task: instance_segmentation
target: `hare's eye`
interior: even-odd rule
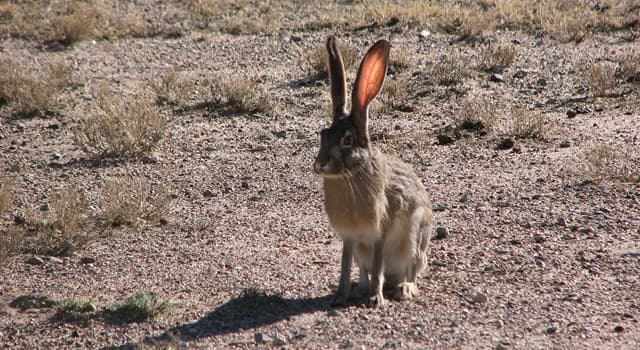
[[[353,143],[353,136],[349,133],[347,134],[345,134],[341,140],[341,145],[344,147],[352,147]]]

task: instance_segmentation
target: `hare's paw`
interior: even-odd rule
[[[368,307],[381,307],[385,305],[386,301],[382,294],[383,293],[377,293],[373,295],[370,295],[367,304]]]
[[[418,296],[419,292],[417,287],[415,283],[408,282],[404,282],[397,285],[394,291],[394,298],[401,300],[408,300]]]
[[[343,289],[338,289],[334,295],[331,302],[331,306],[343,306],[348,304],[349,294],[349,290],[350,289],[347,288]]]
[[[351,290],[350,294],[351,298],[358,299],[356,300],[361,300],[368,296],[369,292],[369,285],[367,284],[359,283],[355,283],[355,282],[351,284]]]

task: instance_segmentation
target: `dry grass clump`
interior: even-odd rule
[[[288,2],[278,2],[247,0],[236,1],[226,0],[191,0],[186,2],[186,7],[193,21],[196,22],[198,27],[214,29],[226,33],[235,35],[250,34],[272,34],[281,29],[282,24],[282,14],[291,10],[287,8]]]
[[[19,253],[22,246],[23,240],[23,232],[15,227],[10,227],[5,229],[0,227],[0,267],[6,263],[10,257],[15,255]]]
[[[97,315],[98,308],[92,303],[90,301],[77,299],[70,299],[61,302],[57,305],[57,309],[53,319],[60,322],[69,323],[80,323],[84,324]]]
[[[409,111],[413,109],[410,103],[409,85],[405,80],[397,78],[387,78],[382,89],[379,108],[380,112],[383,113],[393,110]]]
[[[632,83],[636,83],[640,82],[640,60],[638,59],[639,55],[629,54],[621,56],[616,59],[618,66],[616,72],[616,76],[620,79],[624,81]]]
[[[429,71],[429,74],[438,85],[450,86],[460,84],[469,74],[465,60],[457,53],[453,53],[448,55],[447,55],[433,65]]]
[[[55,99],[60,90],[64,87],[69,84],[71,73],[69,66],[60,61],[52,60],[42,65],[25,65],[24,62],[19,62],[8,59],[0,59],[0,99],[10,104],[15,113],[22,116],[31,116],[48,112],[55,108]]]
[[[80,41],[85,40],[93,35],[96,29],[96,25],[100,17],[100,14],[97,8],[91,3],[75,3],[70,14],[61,16],[61,17],[55,19],[53,31],[56,33],[52,40],[58,41],[67,45],[71,45]]]
[[[69,188],[52,194],[50,198],[49,212],[39,219],[35,218],[29,219],[27,223],[28,232],[25,236],[25,250],[29,253],[51,255],[67,255],[83,247],[100,236],[101,232],[97,230],[89,215],[89,205],[85,193],[74,188]]]
[[[389,60],[390,71],[394,73],[398,73],[407,69],[413,64],[412,59],[407,51],[401,49],[399,50],[392,50]]]
[[[497,116],[494,111],[494,110],[488,101],[482,98],[468,98],[462,101],[460,109],[458,113],[453,115],[453,118],[457,128],[467,130],[472,130],[487,131],[495,128],[498,121]]]
[[[218,77],[213,80],[211,85],[212,95],[212,99],[211,104],[214,106],[225,107],[237,113],[245,113],[268,112],[272,110],[273,104],[270,98],[261,86],[255,81],[241,77],[237,77],[232,79]]]
[[[508,67],[515,61],[518,52],[515,46],[511,44],[496,44],[490,43],[483,47],[480,53],[478,67],[483,70],[490,72],[499,72]]]
[[[600,62],[586,66],[583,70],[583,77],[587,84],[593,96],[606,96],[612,94],[617,87],[616,74],[616,70],[614,66],[604,62]]]
[[[635,175],[635,182],[640,174],[638,172],[638,165],[633,162],[630,149],[625,149],[615,148],[609,145],[602,143],[598,143],[587,147],[581,154],[579,159],[581,175],[585,181],[600,183],[605,181],[620,182],[632,181]]]
[[[138,226],[141,221],[146,222],[161,222],[166,221],[170,202],[170,197],[164,188],[154,188],[143,178],[125,178],[121,179],[116,179],[106,182],[103,189],[103,201],[101,217],[107,224],[113,227],[124,226],[134,227]]]
[[[150,154],[164,136],[167,126],[166,120],[160,115],[155,105],[147,98],[136,99],[120,97],[104,87],[98,90],[96,104],[81,121],[81,126],[75,130],[75,143],[84,151],[93,156],[101,158],[134,158]]]
[[[109,317],[114,321],[128,323],[137,322],[141,322],[154,317],[169,309],[170,305],[167,301],[161,298],[158,294],[151,292],[137,292],[129,297],[123,302],[108,309]]]
[[[11,207],[12,195],[12,189],[9,181],[1,177],[0,178],[0,215],[2,215]]]
[[[319,78],[327,77],[328,73],[327,71],[328,63],[328,54],[324,45],[319,45],[307,55],[304,64],[309,75],[315,76]],[[358,62],[358,50],[353,47],[345,45],[340,45],[339,49],[341,53],[345,70],[348,70]]]
[[[551,126],[546,122],[544,116],[534,111],[532,111],[519,107],[512,107],[507,113],[506,119],[503,119],[498,128],[503,136],[507,136],[519,139],[535,139],[542,140],[546,138],[551,130]]]
[[[184,105],[193,92],[194,88],[192,83],[188,81],[181,75],[175,71],[171,70],[160,77],[151,83],[151,87],[154,91],[156,95],[156,99],[159,104],[179,105]]]

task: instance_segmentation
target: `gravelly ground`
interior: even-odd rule
[[[392,302],[381,310],[356,305],[333,310],[328,303],[338,280],[341,242],[330,228],[322,209],[321,181],[310,170],[318,145],[318,131],[327,124],[328,87],[325,81],[309,79],[302,65],[308,52],[323,43],[329,31],[268,36],[190,35],[176,39],[158,37],[81,43],[66,51],[43,51],[28,41],[3,39],[0,54],[35,61],[57,56],[72,66],[74,86],[59,97],[64,113],[47,119],[11,119],[4,108],[0,128],[0,163],[4,174],[15,182],[15,211],[35,210],[47,202],[50,190],[74,185],[92,194],[109,178],[129,175],[146,178],[155,186],[165,186],[174,196],[167,225],[125,229],[67,258],[47,259],[41,267],[26,263],[30,255],[18,255],[2,268],[0,287],[0,348],[115,348],[150,347],[235,348],[272,347],[301,348],[477,348],[533,349],[552,348],[634,349],[640,345],[640,184],[620,181],[585,185],[579,161],[594,142],[630,150],[632,166],[638,167],[639,86],[625,83],[622,97],[591,98],[577,67],[585,61],[611,60],[623,53],[638,53],[637,43],[623,41],[615,34],[591,37],[579,44],[558,42],[517,32],[494,32],[492,39],[517,43],[518,59],[503,73],[504,83],[489,82],[488,74],[476,70],[457,87],[441,87],[430,82],[429,69],[453,49],[472,66],[482,49],[479,44],[452,41],[452,37],[435,33],[423,40],[413,31],[391,34],[385,27],[338,36],[361,53],[378,37],[392,37],[392,56],[399,51],[410,57],[410,65],[392,78],[409,81],[411,112],[372,110],[371,133],[386,135],[377,145],[412,164],[432,197],[438,226],[448,229],[448,237],[432,242],[429,268],[420,279],[421,296],[410,302]],[[158,163],[133,161],[95,166],[78,160],[86,157],[73,143],[71,130],[77,121],[66,116],[87,109],[96,88],[105,82],[123,95],[142,96],[141,86],[171,68],[202,84],[216,74],[256,78],[275,104],[272,112],[248,114],[199,109],[183,111],[161,106],[161,113],[169,119],[169,132],[157,151]],[[515,105],[543,115],[550,129],[543,140],[515,140],[521,152],[495,149],[500,136],[472,134],[449,145],[437,145],[437,135],[453,122],[464,96],[484,96],[498,113]],[[52,308],[21,310],[8,306],[17,296],[42,294],[55,299],[86,298],[102,308],[140,290],[155,291],[172,304],[172,310],[150,321],[125,325],[94,319],[87,325],[54,323]],[[566,110],[585,107],[590,112],[568,119]],[[209,92],[203,87],[189,102],[203,102]],[[93,264],[80,263],[81,255],[95,257]],[[513,77],[520,70],[528,71],[524,78]],[[19,162],[20,172],[10,171]]]

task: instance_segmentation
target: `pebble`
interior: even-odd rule
[[[88,256],[83,256],[82,258],[81,256],[80,262],[84,264],[88,264],[95,263],[96,259],[94,257]]]
[[[543,243],[545,240],[544,236],[540,234],[534,234],[533,236],[533,240],[534,242],[540,244],[538,243]]]
[[[551,326],[547,328],[546,331],[547,334],[555,334],[557,331],[557,327],[553,326]]]
[[[205,190],[203,193],[203,196],[209,198],[214,196],[214,193],[213,192],[209,190]]]
[[[486,295],[483,293],[479,291],[473,291],[471,295],[471,299],[472,303],[477,304],[482,304],[486,303],[488,299]]]
[[[55,257],[51,256],[47,258],[49,259],[48,260],[54,263],[62,263],[64,262],[63,259],[62,259]]]
[[[450,136],[446,134],[440,134],[437,136],[438,140],[438,145],[445,145],[452,144],[455,140]]]
[[[500,141],[501,142],[497,145],[497,149],[501,150],[505,150],[509,149],[513,147],[515,143],[513,139],[509,138],[505,138]]]
[[[154,164],[159,162],[159,157],[156,155],[146,155],[142,157],[141,160],[144,164]]]
[[[263,333],[257,332],[254,335],[254,339],[256,343],[267,343],[272,342],[273,339],[269,336]]]
[[[448,229],[444,227],[437,227],[436,230],[436,234],[434,238],[434,239],[439,240],[444,239],[448,237]]]
[[[566,114],[568,118],[572,118],[576,117],[577,113],[575,110],[571,109],[570,109],[568,110],[567,110]]]
[[[423,31],[420,31],[419,35],[420,37],[425,39],[431,35],[430,31],[426,30],[421,30]]]
[[[522,70],[519,70],[515,73],[514,73],[513,77],[516,78],[520,79],[526,77],[529,73],[529,71],[520,69]]]
[[[490,77],[490,81],[495,82],[504,82],[504,79],[502,75],[501,74],[493,73]]]
[[[585,226],[578,229],[578,232],[583,233],[593,233],[594,231],[594,229],[593,228],[589,226]]]
[[[614,331],[617,333],[621,333],[624,332],[624,327],[619,325],[614,327]]]
[[[35,256],[30,257],[27,261],[28,264],[35,265],[44,265],[44,260],[39,257],[34,255]]]
[[[42,205],[41,205],[39,209],[44,212],[50,211],[50,208],[49,204],[44,204]]]
[[[567,148],[572,146],[570,145],[572,145],[570,141],[566,140],[566,141],[561,142],[559,146],[561,148]]]

